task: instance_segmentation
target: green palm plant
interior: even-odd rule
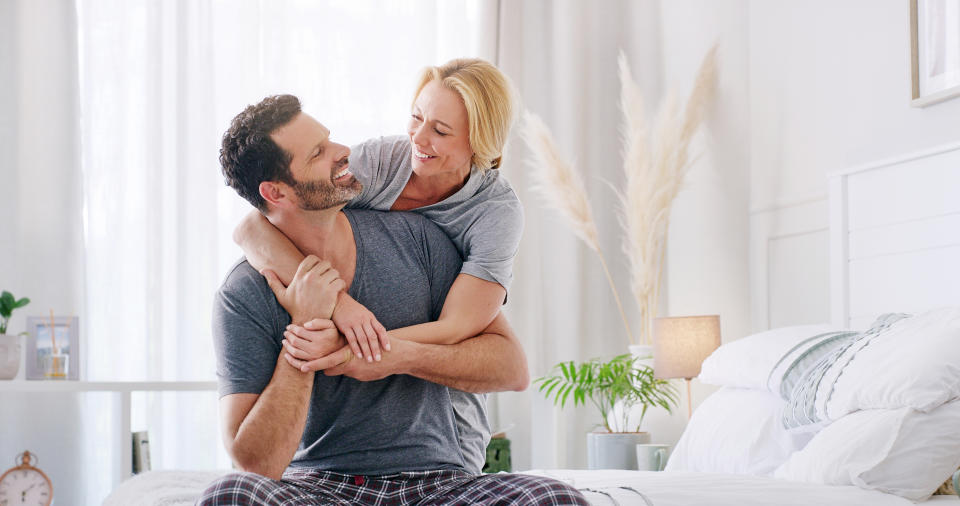
[[[30,298],[22,298],[18,300],[8,291],[3,291],[0,297],[0,335],[6,334],[8,324],[14,310],[25,306],[30,302]]]
[[[670,412],[678,403],[678,392],[674,385],[665,380],[655,378],[653,368],[643,364],[637,364],[638,357],[628,354],[623,354],[605,362],[597,358],[578,364],[572,361],[559,363],[551,370],[551,374],[535,379],[540,391],[557,406],[564,408],[568,399],[572,398],[574,406],[586,404],[587,398],[600,412],[607,432],[613,432],[608,416],[613,416],[614,405],[621,400],[626,407],[640,404],[642,408],[640,419],[635,426],[634,432],[638,431],[644,417],[651,406],[659,406]],[[629,409],[622,409],[618,426],[622,429],[627,428]]]

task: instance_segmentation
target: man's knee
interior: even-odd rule
[[[225,475],[219,478],[210,484],[197,501],[197,506],[231,506],[263,504],[263,493],[267,491],[272,484],[279,483],[274,480],[254,473],[239,472]]]
[[[551,478],[522,474],[495,474],[484,476],[488,481],[486,487],[493,497],[497,497],[501,504],[534,505],[538,506],[555,505],[586,505],[590,504],[580,491],[565,483]]]
[[[589,505],[590,503],[579,490],[568,484],[555,479],[540,476],[524,475],[519,474],[514,476],[522,477],[523,483],[522,487],[527,491],[533,504],[540,505]]]

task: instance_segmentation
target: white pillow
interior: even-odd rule
[[[778,393],[781,374],[774,374],[774,383],[768,386],[768,378],[775,367],[780,368],[789,365],[790,359],[781,360],[786,354],[796,355],[817,342],[810,338],[832,331],[830,325],[805,325],[773,329],[748,336],[722,345],[703,362],[699,379],[702,383],[742,388],[765,389]]]
[[[823,383],[817,393],[817,403],[830,420],[858,410],[869,409],[910,407],[923,411],[928,411],[954,398],[960,397],[960,307],[950,307],[935,310],[896,322],[861,349],[853,348],[838,360],[838,365],[843,364],[842,371],[832,371],[831,378],[836,378],[831,392],[824,392],[830,382]]]
[[[858,411],[843,417],[824,428],[800,451],[795,453],[772,474],[775,478],[833,485],[852,485],[894,494],[916,501],[927,499],[960,465],[960,401],[953,401],[926,413],[907,408]]]
[[[768,391],[724,387],[707,398],[697,409],[668,460],[665,470],[764,475],[769,474],[786,460],[790,454],[803,447],[812,436],[807,434],[790,434],[783,428],[779,418],[785,402]]]

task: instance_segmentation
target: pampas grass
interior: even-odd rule
[[[624,190],[618,193],[622,206],[620,220],[625,233],[623,249],[629,260],[631,288],[637,303],[642,325],[640,342],[650,345],[653,320],[657,313],[670,212],[692,162],[688,153],[690,142],[703,121],[708,107],[712,103],[716,71],[716,45],[705,56],[683,111],[674,93],[668,93],[658,112],[651,132],[644,121],[645,114],[641,91],[633,79],[625,57],[621,51],[618,62],[621,85],[620,108],[622,113],[623,167],[626,178]],[[569,163],[559,154],[549,130],[536,115],[526,112],[523,137],[534,155],[535,188],[545,199],[550,206],[560,211],[569,221],[575,233],[591,249],[597,252],[623,319],[631,344],[635,343],[617,291],[598,241],[597,230],[582,179]]]
[[[549,129],[538,116],[528,111],[524,115],[524,126],[522,136],[534,155],[534,179],[539,182],[532,187],[546,200],[548,206],[561,212],[568,220],[575,234],[591,249],[597,253],[602,267],[612,290],[630,341],[635,343],[619,296],[599,243],[597,230],[582,178],[559,153]]]
[[[689,145],[705,116],[708,106],[712,103],[716,73],[716,46],[705,55],[682,115],[676,97],[672,91],[668,93],[657,115],[652,136],[648,135],[643,119],[644,111],[639,88],[633,80],[623,52],[618,56],[621,82],[621,110],[623,117],[624,170],[626,179],[625,190],[621,196],[622,207],[621,222],[625,230],[624,251],[630,262],[631,288],[640,312],[641,340],[644,344],[652,343],[652,325],[657,313],[671,207],[693,162],[689,159]]]

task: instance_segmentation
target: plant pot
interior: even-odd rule
[[[649,367],[654,367],[653,351],[653,347],[649,345],[629,345],[628,348],[632,355],[638,358],[636,364],[641,365],[645,365]]]
[[[15,378],[19,370],[21,359],[20,335],[12,335],[0,334],[0,380],[9,380]]]
[[[650,440],[650,434],[646,432],[618,433],[597,432],[587,433],[588,469],[614,469],[637,470],[636,444],[648,444]]]

